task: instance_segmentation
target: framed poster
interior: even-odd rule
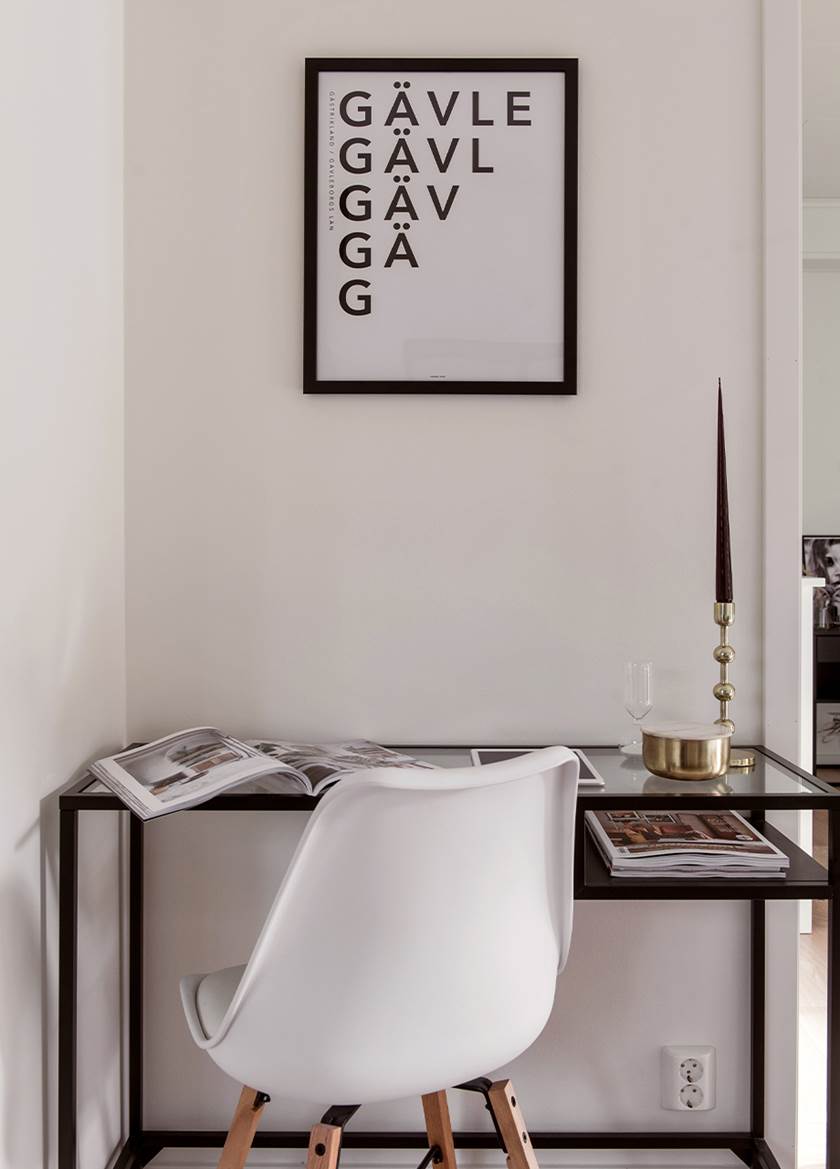
[[[308,393],[449,393],[574,394],[576,390],[577,254],[577,61],[573,59],[338,59],[306,61],[304,391]]]

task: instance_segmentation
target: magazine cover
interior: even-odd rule
[[[736,812],[727,810],[719,812],[652,812],[620,811],[586,812],[586,820],[595,841],[608,864],[614,868],[650,868],[655,866],[740,864],[758,868],[785,868],[790,864],[786,856]]]

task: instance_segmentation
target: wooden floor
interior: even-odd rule
[[[813,929],[811,934],[800,934],[799,1005],[799,1098],[798,1169],[824,1169],[826,1121],[825,1103],[826,1051],[827,920],[826,901],[812,903]],[[827,865],[827,812],[815,812],[814,817],[814,856],[822,865]],[[820,769],[819,774],[831,782],[840,782],[839,769]]]

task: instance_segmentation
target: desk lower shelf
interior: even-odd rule
[[[637,900],[679,899],[752,900],[787,899],[826,900],[832,897],[827,870],[772,825],[764,824],[761,830],[767,838],[790,858],[790,868],[784,878],[745,879],[657,877],[653,878],[612,877],[588,831],[584,830],[583,882],[575,890],[576,899]]]
[[[529,1134],[534,1148],[552,1150],[637,1150],[690,1150],[729,1151],[751,1169],[780,1169],[779,1164],[765,1140],[748,1132],[623,1132],[601,1133],[536,1131]],[[228,1134],[215,1130],[143,1130],[129,1137],[114,1165],[114,1169],[139,1169],[167,1148],[221,1148]],[[342,1135],[342,1147],[357,1149],[427,1149],[429,1137],[425,1132],[390,1131],[382,1132],[351,1131]],[[290,1149],[307,1148],[310,1132],[271,1132],[258,1130],[252,1143],[255,1148]],[[494,1132],[456,1132],[452,1134],[457,1149],[500,1150],[500,1139]]]

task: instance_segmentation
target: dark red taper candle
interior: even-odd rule
[[[719,378],[718,391],[717,469],[717,509],[716,558],[716,602],[733,602],[733,596],[727,475],[722,393],[721,382]]]

